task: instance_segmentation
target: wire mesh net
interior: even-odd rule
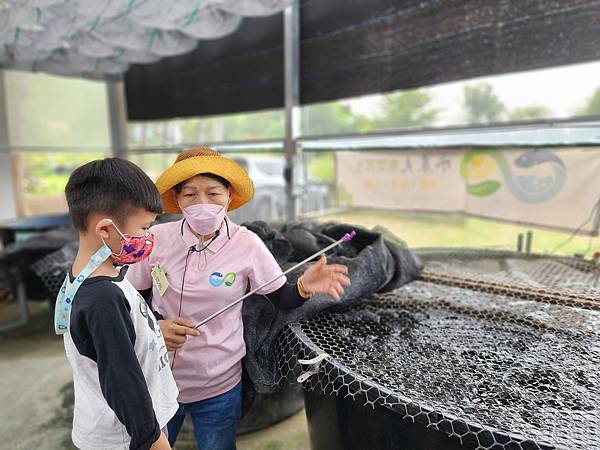
[[[371,296],[347,313],[327,313],[288,327],[279,337],[277,357],[280,382],[293,381],[304,371],[297,359],[314,357],[324,352],[328,355],[317,372],[305,382],[305,389],[352,398],[368,406],[380,405],[398,413],[400,417],[410,419],[480,449],[600,449],[600,303],[585,298],[579,302],[574,295],[556,290],[565,274],[580,270],[584,281],[591,271],[577,260],[564,258],[517,258],[515,254],[491,255],[487,253],[453,252],[453,259],[432,251],[424,257],[425,275],[442,260],[444,270],[452,269],[456,277],[440,283],[419,280],[390,293]],[[506,295],[492,283],[486,285],[485,280],[500,280],[509,287],[513,273],[528,274],[529,285],[542,288],[526,290],[526,296],[513,291]],[[479,285],[479,290],[464,284],[464,272]],[[506,259],[517,259],[519,264],[504,266]],[[462,272],[459,266],[470,262]]]
[[[504,283],[537,289],[550,289],[560,291],[564,294],[587,295],[600,299],[600,288],[596,286],[599,269],[595,263],[589,260],[560,256],[531,255],[517,252],[476,249],[449,249],[434,248],[430,249],[420,249],[416,252],[424,264],[424,275],[446,276],[464,279],[475,278],[483,282],[492,283]]]

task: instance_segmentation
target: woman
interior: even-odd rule
[[[174,164],[161,175],[156,182],[166,213],[183,213],[183,220],[154,226],[155,246],[151,256],[143,262],[131,267],[127,276],[134,286],[144,294],[152,293],[152,301],[169,353],[169,359],[179,390],[180,409],[168,425],[169,442],[174,444],[186,414],[191,414],[199,449],[222,450],[235,449],[235,430],[241,411],[241,361],[245,354],[241,303],[195,330],[195,324],[243,295],[249,287],[254,290],[283,272],[258,236],[226,219],[226,213],[243,205],[252,199],[254,192],[253,184],[245,170],[236,162],[207,147],[199,147],[181,151]],[[324,256],[300,277],[296,284],[289,284],[284,276],[258,291],[281,308],[292,309],[300,305],[314,294],[323,293],[339,299],[350,282],[346,265],[327,265]]]

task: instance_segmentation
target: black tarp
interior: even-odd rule
[[[349,243],[336,247],[327,257],[329,263],[347,265],[352,286],[346,287],[341,300],[337,301],[326,295],[317,295],[296,309],[286,311],[275,307],[259,295],[250,296],[243,304],[244,339],[246,346],[246,356],[244,360],[244,369],[247,376],[245,391],[246,395],[251,395],[251,390],[263,394],[274,392],[280,387],[275,368],[276,340],[286,325],[314,316],[323,311],[345,311],[353,305],[375,292],[389,292],[420,278],[421,263],[408,249],[398,242],[399,238],[386,239],[383,233],[364,229],[347,224],[306,222],[286,225],[282,233],[272,229],[264,222],[244,224],[259,236],[285,270],[354,230],[357,234]],[[306,268],[302,268],[287,275],[287,280],[295,282]]]
[[[600,1],[582,0],[305,0],[301,2],[301,103],[305,104],[393,90],[412,88],[474,77],[556,66],[600,59]],[[202,116],[283,107],[283,25],[282,14],[266,18],[247,19],[234,34],[218,40],[201,42],[196,50],[186,55],[165,59],[155,64],[133,66],[125,77],[129,120],[146,120],[193,116]]]

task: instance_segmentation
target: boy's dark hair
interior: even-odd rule
[[[154,184],[141,168],[126,160],[117,158],[108,158],[92,161],[76,169],[71,175],[65,189],[66,198],[72,222],[76,229],[80,231],[86,231],[88,217],[94,213],[106,214],[121,224],[125,222],[126,216],[136,209],[143,209],[158,214],[162,212],[162,205],[160,196]]]
[[[217,175],[210,173],[200,173],[202,174],[197,174],[199,175],[207,177],[219,182],[224,185],[224,187],[228,189],[231,185],[229,181],[218,175]],[[173,187],[173,191],[174,190],[176,194],[180,194],[183,188],[183,187],[187,180],[184,181],[179,183]]]

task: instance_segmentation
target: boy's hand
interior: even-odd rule
[[[158,439],[154,442],[150,448],[150,450],[171,450],[171,447],[169,443],[167,438],[163,432],[161,432],[159,439]]]
[[[166,344],[167,350],[172,351],[182,347],[186,341],[188,335],[195,336],[200,335],[200,332],[194,327],[195,323],[190,320],[179,317],[173,320],[159,320],[158,322]]]

